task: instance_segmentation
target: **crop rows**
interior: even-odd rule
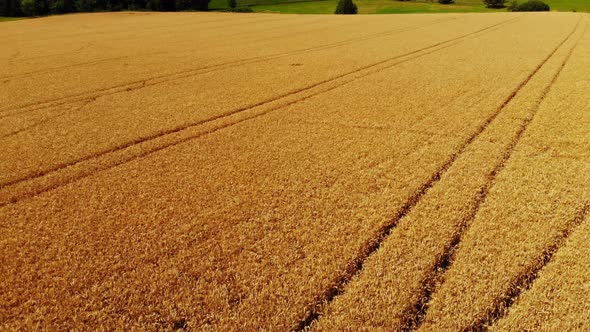
[[[586,84],[589,16],[577,14],[420,15],[339,17],[205,14],[134,14],[117,13],[54,17],[8,23],[0,61],[12,64],[3,74],[6,104],[0,109],[0,145],[5,156],[0,163],[0,329],[272,330],[472,330],[567,329],[586,326],[587,250],[590,170]],[[91,19],[99,27],[75,33],[68,28]],[[153,59],[172,50],[167,66]],[[133,36],[152,41],[149,47],[133,43]],[[63,53],[63,67],[46,61]],[[109,46],[103,55],[94,52],[92,44]],[[33,33],[46,33],[51,42],[33,39]],[[39,91],[22,91],[23,86],[40,87]]]
[[[341,85],[364,75],[369,75],[374,71],[379,71],[414,58],[420,57],[441,47],[448,47],[458,40],[493,28],[505,22],[501,22],[467,34],[463,35],[399,55],[388,58],[359,68],[299,89],[290,91],[283,95],[275,96],[270,99],[212,116],[205,119],[149,134],[148,136],[136,137],[131,141],[118,144],[103,151],[100,151],[70,162],[57,164],[53,168],[37,170],[33,173],[20,178],[2,182],[3,187],[7,187],[47,175],[84,162],[146,142],[170,135],[220,119],[254,109],[277,101],[281,102],[288,97],[302,98],[306,100],[309,96],[298,97],[298,95],[309,91],[313,94],[318,94],[324,91],[313,92],[314,87],[322,89],[325,85],[334,83]],[[186,141],[187,137],[168,143],[156,145],[151,151],[156,151],[164,147]],[[271,106],[270,110],[260,111],[258,115],[289,105],[299,100],[291,101],[287,100],[282,106]],[[13,161],[8,165],[12,168],[18,167],[23,170],[22,165],[15,165]],[[79,111],[96,99],[91,100],[75,110]],[[20,194],[16,196],[11,196],[9,201],[15,201]],[[42,189],[33,190],[32,192],[45,191],[46,184]],[[132,158],[137,158],[133,153],[125,153]],[[29,196],[30,190],[25,189],[25,196]],[[15,142],[20,145],[22,141],[15,138]],[[145,81],[138,88],[146,87]],[[52,188],[57,185],[51,183],[48,187]],[[8,192],[13,192],[14,188],[8,188]],[[11,136],[15,133],[12,132],[4,136]],[[134,90],[128,87],[124,91]],[[203,135],[201,130],[197,137]],[[117,159],[115,165],[121,164]],[[44,123],[47,118],[39,121]],[[84,177],[87,172],[79,175]],[[327,87],[328,91],[334,87]],[[225,123],[220,127],[226,127]],[[205,132],[211,131],[205,128]],[[241,118],[238,122],[244,121]],[[47,163],[47,159],[42,162]],[[30,182],[25,184],[30,186]]]
[[[330,310],[325,323],[321,322],[318,327],[342,328],[353,325],[356,321],[393,330],[414,329],[421,324],[427,313],[431,295],[451,263],[462,236],[483,203],[497,175],[504,167],[528,126],[533,119],[540,104],[570,56],[573,47],[560,53],[559,48],[573,37],[576,27],[509,97],[502,105],[495,117],[491,118],[474,139],[472,143],[448,171],[445,177],[438,177],[439,185],[430,190],[405,219],[395,221],[402,222],[368,266],[366,274],[355,279],[345,295]],[[389,306],[388,314],[377,317],[375,323],[370,320],[372,307],[377,304]],[[546,84],[545,90],[539,88],[539,84]],[[564,59],[551,59],[559,55]],[[410,260],[405,257],[415,257]]]

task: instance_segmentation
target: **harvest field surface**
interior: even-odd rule
[[[522,13],[342,16],[206,13],[127,13],[67,15],[1,23],[0,53],[0,330],[42,330],[383,331],[461,331],[586,330],[590,329],[590,55],[590,15],[579,13]]]

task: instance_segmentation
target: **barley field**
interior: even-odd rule
[[[590,330],[590,70],[590,15],[578,13],[522,13],[342,16],[209,13],[146,13],[124,12],[59,16],[0,23],[0,330],[360,331],[459,331]]]

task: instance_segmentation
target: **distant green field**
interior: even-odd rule
[[[391,0],[356,0],[360,14],[414,13],[436,13],[459,12],[492,12],[505,11],[505,9],[489,9],[484,6],[482,0],[456,0],[455,4],[445,5],[441,5],[435,0],[431,1],[427,0],[403,1]],[[337,0],[237,0],[239,6],[247,6],[256,12],[292,13],[295,14],[332,14],[336,6]],[[569,11],[590,12],[590,0],[545,0],[551,7],[552,11]],[[227,0],[212,0],[210,4],[210,9],[215,10],[222,10],[227,9]]]
[[[574,10],[582,12],[590,12],[590,0],[546,0],[545,2],[549,4],[552,10],[561,11],[572,11]]]
[[[25,18],[19,17],[4,17],[0,16],[0,22],[11,21],[23,19]]]

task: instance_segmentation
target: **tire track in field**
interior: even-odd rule
[[[81,110],[85,107],[79,108],[70,108],[53,116],[47,118],[36,122],[22,129],[16,130],[7,134],[0,136],[0,140],[7,138],[26,131],[32,129],[36,128],[41,125],[48,122],[47,120],[51,120],[65,115],[72,112],[76,112]],[[272,39],[277,39],[282,38],[286,35],[281,35],[268,38],[256,39],[249,42],[255,42]],[[456,18],[451,18],[447,19],[444,19],[431,22],[433,24],[458,19]],[[93,101],[95,101],[98,97],[91,98],[81,100],[86,103],[86,105]],[[319,28],[316,28],[304,31],[307,33],[319,30],[324,29],[323,27]],[[147,54],[148,55],[151,55],[163,53],[170,53],[168,52],[155,52]],[[313,21],[312,24],[324,23],[321,21]],[[125,56],[124,58],[134,57],[139,55],[133,55],[131,56]],[[13,116],[11,115],[3,117],[0,115],[0,119]],[[334,26],[337,27],[342,26],[347,24],[341,24]],[[390,33],[387,31],[385,32],[379,32],[382,33]],[[24,113],[13,114],[18,115],[25,113]],[[146,54],[140,54],[145,56]],[[290,26],[294,24],[289,24]],[[421,27],[428,26],[426,25]],[[76,101],[72,102],[75,103]]]
[[[0,207],[17,202],[25,198],[33,197],[45,192],[55,189],[91,175],[149,155],[156,152],[203,136],[217,131],[264,115],[300,102],[343,86],[356,80],[409,61],[414,60],[460,43],[464,40],[484,32],[492,31],[521,17],[519,16],[483,28],[458,37],[387,59],[317,83],[254,105],[238,109],[228,113],[194,123],[157,133],[128,142],[113,148],[96,153],[71,162],[61,164],[49,169],[37,172],[19,179],[8,181],[0,185]],[[122,150],[136,147],[143,148],[142,143],[151,143],[157,139],[165,139],[171,135],[182,135],[184,131],[211,124],[216,120],[224,120],[232,116],[242,115],[247,111],[254,111],[253,115],[246,114],[245,118],[235,120],[229,123],[219,125],[186,137],[180,138],[153,148],[146,147],[145,151],[113,161],[104,166],[99,166],[94,169],[79,171],[63,180],[36,188],[29,189],[15,195],[11,195],[7,198],[2,197],[2,190],[6,190],[7,187],[20,185],[35,180],[50,176],[61,171],[66,171],[73,167],[78,167],[84,162],[96,160],[102,157],[118,153],[126,153]],[[256,112],[255,108],[265,106],[274,102],[286,99],[291,96],[296,96],[294,100],[260,111]],[[317,87],[321,87],[336,81],[335,85],[316,92],[298,97],[297,94],[304,94]],[[357,77],[351,77],[346,81],[338,83],[338,79],[345,79],[358,73]],[[389,63],[397,59],[401,59],[400,61]]]
[[[237,24],[231,24],[236,22],[248,19],[253,19],[253,17],[245,15],[243,17],[239,17],[233,14],[228,13],[226,17],[221,18],[221,16],[211,20],[203,21],[185,22],[178,24],[159,25],[142,29],[141,32],[172,28],[176,28],[190,26],[198,24],[223,23],[218,26],[207,26],[206,30],[213,30],[222,27],[233,27],[250,23],[258,23],[256,22],[240,22]],[[110,31],[102,31],[87,33],[74,33],[65,35],[61,35],[43,39],[43,42],[63,39],[67,40],[76,37],[82,37],[87,38],[92,36],[109,35],[115,32],[121,32],[116,30]],[[20,33],[19,35],[5,36],[6,38],[1,41],[0,44],[11,43],[16,39],[20,38]],[[274,19],[268,19],[260,23],[284,20],[284,18],[276,18]],[[78,16],[85,15],[100,15],[100,13],[77,13]],[[200,18],[206,15],[199,14]],[[116,42],[122,39],[115,39]],[[110,14],[115,14],[115,12],[110,12]],[[159,15],[156,11],[155,15]],[[13,37],[12,40],[8,37]],[[226,24],[230,23],[230,25]]]
[[[22,73],[0,76],[0,81],[4,81],[4,82],[12,80],[16,78],[20,78],[34,76],[40,74],[50,73],[64,69],[72,68],[76,68],[95,65],[98,64],[113,61],[132,58],[140,56],[147,56],[167,54],[172,53],[169,51],[161,51],[157,52],[151,52],[139,54],[135,54],[124,56],[114,57],[83,62],[49,68],[41,69]],[[246,34],[250,32],[240,32],[242,33],[231,34],[227,36],[223,36],[223,38],[232,37],[236,35]],[[74,54],[78,51],[68,53],[64,53],[57,55],[51,55],[48,57],[53,57],[61,55]],[[285,21],[280,19],[276,19],[274,20],[268,20],[264,22]],[[312,22],[311,23],[307,23],[308,25],[322,23],[321,21]],[[126,38],[116,39],[114,41],[119,41],[127,39],[131,39],[131,37]],[[286,26],[294,25],[294,23]],[[133,39],[137,39],[136,35]],[[252,23],[250,22],[242,22],[245,23]],[[18,60],[23,61],[24,59]]]
[[[590,203],[586,202],[580,210],[576,214],[571,222],[567,227],[560,235],[555,242],[546,249],[543,252],[536,260],[533,266],[527,271],[516,277],[512,283],[510,288],[506,293],[504,298],[498,299],[498,303],[495,304],[494,309],[488,317],[482,319],[465,330],[468,331],[487,331],[488,327],[494,324],[508,313],[511,307],[521,294],[529,290],[538,278],[541,271],[552,261],[554,256],[567,241],[572,234],[583,224],[590,212]]]
[[[94,60],[56,67],[49,68],[11,75],[0,76],[0,83],[7,83],[16,78],[22,78],[44,73],[49,73],[69,68],[76,68],[114,61],[139,57],[170,54],[191,54],[196,50],[187,50],[185,51],[164,51],[140,53]],[[263,31],[272,31],[281,28],[296,26],[301,26],[295,23],[289,22],[281,26],[237,33],[226,36],[221,36],[224,38],[242,35],[246,35]],[[288,33],[278,35],[269,37],[254,39],[247,42],[253,43],[284,38]],[[326,27],[319,27],[300,31],[297,33],[309,33],[326,29]],[[54,57],[78,53],[81,50],[76,50],[71,52],[49,55],[44,57]],[[326,22],[319,20],[306,23],[306,28],[310,26],[321,24]],[[213,47],[223,47],[233,43],[231,41],[215,45]],[[332,25],[330,28],[336,28],[347,25],[346,23]],[[13,114],[2,116],[0,115],[0,119],[14,115],[18,115],[25,112],[19,112]],[[10,108],[3,111],[0,109],[0,113],[7,112],[11,112]],[[51,108],[52,106],[31,110],[29,111]],[[17,107],[13,110],[30,106],[26,105]],[[94,91],[87,91],[79,94],[88,94]],[[438,23],[446,20],[438,20],[431,23]],[[246,58],[241,60],[234,60],[234,62],[247,60]],[[69,96],[57,98],[58,99],[69,98]],[[129,83],[124,83],[121,85],[133,84],[134,82]],[[165,74],[167,75],[174,75],[178,73]],[[217,66],[223,65],[223,63],[214,65]],[[220,70],[232,68],[234,66],[226,68]],[[144,80],[149,80],[152,78],[147,78]],[[453,18],[447,20],[455,19]]]
[[[571,57],[574,51],[585,32],[585,28],[579,38],[566,55],[559,68],[543,91],[541,95],[535,102],[529,116],[524,119],[512,140],[503,154],[499,162],[488,176],[488,180],[484,186],[479,191],[475,199],[474,205],[472,209],[468,214],[456,235],[452,239],[450,244],[435,266],[429,279],[423,282],[423,293],[419,302],[415,304],[416,313],[405,323],[405,331],[415,330],[420,327],[427,313],[432,295],[436,288],[437,283],[443,282],[444,276],[449,269],[453,261],[461,241],[469,226],[478,213],[481,206],[485,201],[490,190],[494,186],[497,175],[502,171],[513,154],[516,147],[520,141],[529,125],[534,119],[541,105]],[[571,33],[560,43],[546,60],[541,65],[538,69],[544,65],[563,44],[572,37],[581,22],[581,17]],[[484,324],[480,324],[475,330],[480,331]]]
[[[96,99],[88,99],[80,106],[73,109],[67,108],[67,109],[42,119],[22,128],[13,131],[2,135],[0,135],[0,140],[8,138],[13,136],[30,130],[40,126],[71,112],[76,112],[80,111]]]
[[[0,80],[10,80],[18,78],[33,76],[38,74],[42,74],[49,73],[62,70],[62,69],[75,68],[107,62],[130,58],[139,56],[152,55],[156,55],[160,54],[171,53],[168,51],[162,51],[158,52],[154,52],[142,54],[137,54],[115,57],[82,62],[61,66],[30,71],[16,74],[0,76]],[[139,37],[135,36],[134,37],[130,37],[118,39],[115,39],[115,41],[119,41],[127,39],[136,39]],[[205,30],[211,30],[218,29],[220,26],[216,26]],[[280,21],[280,19],[273,20],[269,20],[264,22],[269,22]],[[63,55],[72,53],[64,53]],[[252,23],[250,22],[242,22],[245,23]]]
[[[140,80],[120,84],[87,92],[78,93],[63,97],[49,99],[39,102],[35,102],[11,108],[0,110],[0,119],[28,112],[54,107],[73,102],[82,101],[87,98],[96,98],[119,93],[137,90],[146,87],[204,74],[220,70],[228,69],[244,65],[252,64],[297,55],[320,51],[348,45],[353,43],[366,41],[381,37],[427,27],[442,22],[453,20],[458,18],[454,17],[435,21],[428,24],[394,29],[358,37],[347,39],[342,41],[284,52],[230,61],[177,72],[168,74],[158,75]]]
[[[82,110],[83,107],[79,108],[70,108],[57,114],[41,120],[23,128],[0,136],[0,139],[7,138],[26,131],[32,129],[36,128],[50,120],[63,116],[71,112],[76,112]],[[116,58],[119,59],[125,59],[139,56],[169,54],[169,51],[162,51],[160,52],[154,52],[130,55]],[[284,38],[286,34],[282,34],[277,36],[255,39],[248,42],[253,43],[270,40]],[[96,100],[99,97],[88,97],[90,98],[83,99],[82,102],[89,103]],[[302,31],[308,33],[325,29],[325,27],[321,27]],[[320,24],[325,22],[317,20],[307,24],[307,26]],[[115,58],[108,58],[110,59],[96,60],[100,62],[114,60]],[[276,29],[274,28],[268,28],[256,31],[262,31]],[[347,24],[343,23],[331,27],[339,27]],[[296,25],[294,22],[287,25],[287,27]],[[0,116],[0,119],[13,116],[9,115],[7,116]],[[63,105],[73,104],[78,101],[74,101]],[[184,51],[180,53],[189,53],[192,51]],[[24,112],[12,115],[18,115],[25,113]],[[251,32],[243,32],[242,34],[247,34]],[[60,55],[71,54],[69,53],[58,54]],[[223,46],[228,45],[225,42]],[[232,36],[239,34],[232,34]],[[438,21],[444,21],[443,19]]]
[[[5,83],[15,78],[19,78],[37,75],[38,74],[49,73],[57,71],[64,69],[73,68],[92,65],[106,62],[119,60],[133,57],[138,55],[129,55],[127,56],[122,56],[109,58],[90,61],[61,66],[43,69],[22,73],[11,75],[0,76],[0,80],[4,81]],[[142,54],[142,56],[156,55],[164,52],[154,52],[152,53]]]
[[[350,263],[336,280],[333,286],[327,290],[318,298],[314,302],[308,315],[300,321],[297,330],[302,331],[310,328],[313,323],[319,319],[321,312],[338,296],[343,294],[348,283],[351,279],[362,271],[364,263],[373,253],[377,251],[399,222],[403,218],[415,207],[431,187],[435,185],[471,143],[477,139],[501,112],[566,42],[577,31],[581,18],[572,30],[511,93],[502,103],[450,157],[406,202],[387,224],[378,230],[376,237],[370,239],[360,251],[354,261]],[[431,280],[425,281],[426,287],[425,298],[422,302],[415,304],[418,311],[414,318],[406,323],[405,331],[418,328],[426,312],[431,293],[429,286],[437,280],[434,275]],[[511,144],[502,161],[492,173],[492,182],[496,174],[502,169],[533,117],[525,120],[515,139]],[[573,52],[574,45],[558,72],[544,92],[541,99],[536,102],[535,110],[540,105]],[[434,272],[446,263],[446,258],[451,256],[454,250],[452,246],[444,255]],[[475,216],[478,208],[491,186],[489,182],[487,188],[483,188],[481,198],[472,214]]]
[[[549,246],[535,262],[535,264],[527,271],[517,276],[511,284],[511,287],[505,295],[505,297],[500,299],[495,305],[493,312],[487,317],[470,326],[466,331],[487,331],[489,327],[505,316],[518,297],[524,292],[528,291],[538,278],[540,273],[552,260],[561,247],[565,245],[570,236],[583,224],[590,212],[590,202],[586,202],[583,206],[576,214],[571,222],[553,244]]]
[[[193,74],[203,74],[215,71],[208,69],[224,70],[242,65],[256,63],[289,56],[295,55],[347,45],[356,42],[369,40],[386,35],[398,33],[426,27],[437,23],[451,20],[456,18],[451,18],[434,21],[429,24],[390,30],[386,31],[327,44],[290,51],[237,60],[181,71],[175,73],[159,75],[136,81],[113,86],[96,90],[48,100],[36,103],[32,103],[24,105],[11,109],[0,110],[0,113],[14,111],[28,107],[37,106],[74,97],[80,97],[97,92],[101,92],[119,88],[127,88],[112,93],[100,94],[96,97],[134,90],[155,84],[146,85],[146,82],[150,80],[164,79],[171,76],[173,80],[189,77]],[[61,105],[61,104],[51,105],[39,108],[40,109]],[[156,82],[156,84],[172,81],[170,80]],[[173,77],[177,75],[184,75],[189,73],[189,75],[178,77]],[[136,87],[135,85],[143,83],[143,86]],[[210,70],[205,72],[199,72],[203,70]],[[8,115],[2,115],[1,119]],[[39,110],[33,109],[29,111]]]
[[[584,220],[586,216],[590,211],[590,203],[586,202],[583,207],[575,216],[571,224],[567,226],[565,230],[557,240],[542,253],[535,265],[525,272],[519,275],[512,284],[513,285],[494,305],[493,311],[467,329],[467,331],[485,331],[489,325],[494,323],[505,315],[518,296],[524,291],[529,289],[532,284],[537,278],[539,273],[551,260],[554,255],[565,242],[567,239]],[[531,117],[526,119],[521,129],[518,134],[517,140],[511,144],[507,155],[504,159],[502,164],[497,168],[491,176],[491,182],[483,192],[485,194],[477,201],[476,210],[469,220],[472,220],[487,196],[486,196],[492,186],[496,175],[504,168],[505,164],[514,150],[517,144],[527,127],[532,121],[542,103],[559,77],[573,53],[579,42],[586,32],[587,25],[575,45],[570,50],[555,76],[543,92],[542,98],[535,105],[535,110]],[[466,226],[462,233],[458,234],[457,243],[451,248],[447,268],[442,273],[446,272],[453,260],[453,255],[457,250],[461,241],[461,237],[465,232],[468,226]]]

